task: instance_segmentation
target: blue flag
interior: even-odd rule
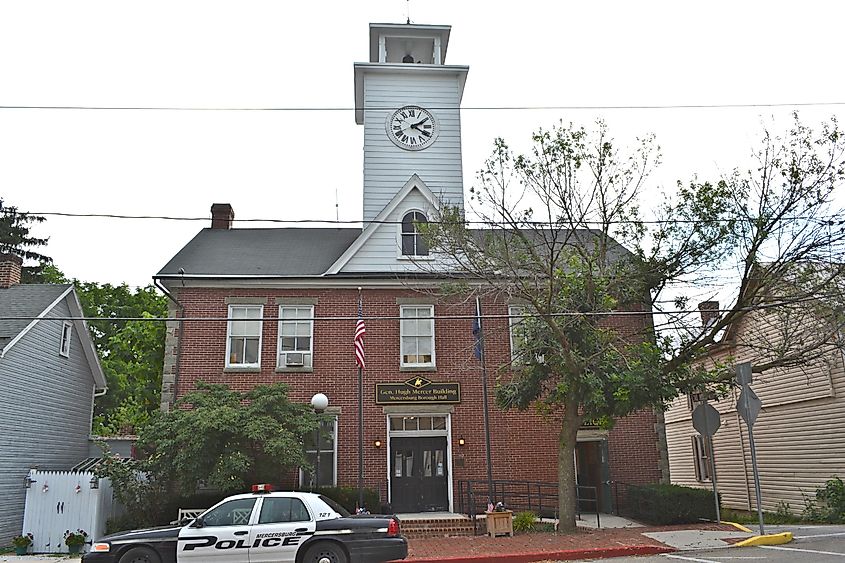
[[[473,320],[472,329],[472,333],[475,340],[474,343],[474,354],[477,359],[482,360],[482,334],[480,312],[480,304],[477,299],[476,317]]]

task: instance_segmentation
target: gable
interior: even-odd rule
[[[423,212],[430,221],[439,217],[439,200],[419,176],[414,173],[404,186],[364,230],[356,240],[325,274],[352,273],[386,273],[419,271],[420,267],[414,260],[402,255],[401,242],[401,221],[406,214],[411,211]]]

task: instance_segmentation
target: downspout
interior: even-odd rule
[[[184,315],[184,306],[167,288],[160,283],[158,278],[154,277],[153,280],[156,287],[161,290],[164,295],[175,304],[178,310],[178,336],[176,344],[176,348],[175,361],[173,369],[174,382],[173,383],[173,402],[175,402],[178,395],[179,375],[181,359],[181,354],[182,350],[181,343],[183,331],[183,323],[182,318]]]

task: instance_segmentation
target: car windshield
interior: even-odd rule
[[[333,510],[339,514],[343,517],[347,517],[351,515],[347,510],[333,500],[323,495],[319,495],[319,498]]]

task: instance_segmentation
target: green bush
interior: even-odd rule
[[[838,477],[834,477],[826,482],[824,486],[816,490],[815,499],[807,499],[804,515],[808,520],[821,522],[834,523],[845,523],[845,483]]]
[[[716,520],[713,494],[711,490],[663,484],[650,484],[641,486],[633,486],[629,489],[628,500],[632,517],[647,523],[659,525],[696,523],[702,520]]]
[[[513,528],[514,532],[531,532],[535,531],[537,524],[537,516],[534,512],[527,511],[516,513],[513,518]]]

